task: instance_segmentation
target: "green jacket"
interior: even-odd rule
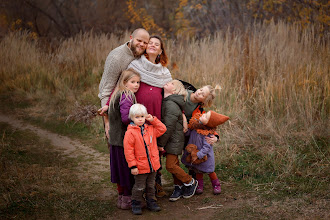
[[[158,140],[158,145],[165,148],[165,151],[170,154],[181,155],[184,147],[184,142],[185,138],[183,130],[183,122],[182,111],[184,104],[184,99],[182,95],[173,94],[163,99],[162,104],[162,122],[167,126],[167,130]]]

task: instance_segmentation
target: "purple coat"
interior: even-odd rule
[[[127,99],[125,94],[123,94],[119,104],[120,106],[121,119],[123,123],[127,126],[128,126],[128,125],[131,121],[131,119],[129,117],[129,113],[130,107],[134,104],[132,100],[128,98]]]
[[[186,158],[188,154],[188,153],[185,149],[183,155],[181,159],[181,162],[186,166],[195,168],[200,171],[205,173],[209,173],[214,172],[215,168],[215,164],[214,153],[212,145],[211,145],[207,143],[204,135],[200,134],[195,130],[189,130],[186,134],[186,136],[190,136],[188,143],[189,144],[195,144],[197,147],[199,151],[197,154],[198,158],[201,159],[206,155],[207,155],[207,160],[204,162],[196,165],[189,163],[186,162]]]

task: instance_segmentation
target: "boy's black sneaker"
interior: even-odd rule
[[[174,186],[174,190],[172,194],[169,198],[170,201],[176,201],[182,197],[183,193],[183,191],[182,186],[176,185]]]
[[[134,215],[140,215],[142,214],[141,203],[140,201],[132,200],[131,203],[132,211]]]
[[[195,193],[198,185],[198,181],[196,179],[192,179],[193,181],[193,183],[192,184],[188,186],[184,185],[183,190],[183,198],[188,199],[186,198],[191,198]]]
[[[148,197],[146,201],[147,203],[147,208],[152,211],[157,212],[161,210],[161,209],[156,202],[156,200],[149,198]]]

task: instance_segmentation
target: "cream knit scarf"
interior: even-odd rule
[[[171,74],[167,68],[162,66],[160,63],[156,64],[154,64],[147,59],[143,54],[140,59],[134,60],[129,64],[128,68],[132,68],[138,72],[141,76],[141,81],[149,85],[161,88],[163,88],[166,83],[171,81],[172,79]]]

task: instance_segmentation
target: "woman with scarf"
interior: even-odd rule
[[[146,53],[138,59],[131,62],[128,67],[133,69],[141,75],[140,89],[135,93],[137,102],[144,105],[147,109],[148,113],[155,116],[159,119],[161,119],[161,107],[163,95],[162,94],[162,89],[166,83],[172,81],[171,73],[166,67],[168,63],[168,58],[166,54],[164,44],[162,40],[159,36],[151,36],[148,45],[146,49]],[[156,197],[162,197],[166,195],[166,194],[162,188],[161,181],[161,174],[158,170],[156,178]]]

